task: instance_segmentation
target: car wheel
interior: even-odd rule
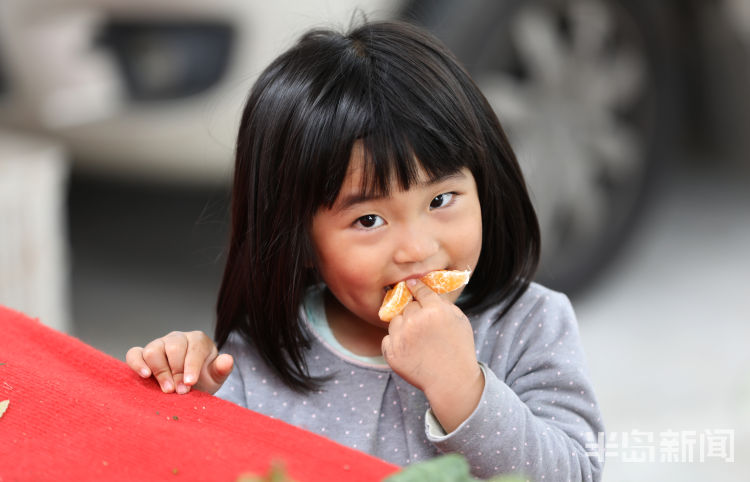
[[[669,17],[659,2],[615,0],[516,0],[512,1],[432,2],[411,2],[403,16],[432,30],[453,50],[472,75],[495,110],[510,139],[526,177],[542,230],[542,257],[537,280],[556,289],[574,293],[588,285],[611,260],[635,226],[661,162],[676,130],[678,97],[674,56],[670,55],[672,35]]]

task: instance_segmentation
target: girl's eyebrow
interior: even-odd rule
[[[383,194],[375,193],[353,192],[341,198],[336,209],[338,211],[344,211],[349,209],[358,204],[370,201],[382,199],[388,196]],[[456,172],[441,176],[434,179],[423,182],[417,183],[415,187],[429,187],[446,181],[466,179],[466,174],[462,171],[456,171]]]

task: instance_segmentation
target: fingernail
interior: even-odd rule
[[[162,384],[162,388],[163,392],[168,393],[172,391],[173,390],[173,386],[171,382],[170,381],[166,381]]]
[[[140,371],[140,375],[143,377],[147,377],[150,376],[150,371],[146,368],[142,368]]]
[[[189,387],[188,387],[182,383],[181,383],[177,385],[177,389],[176,390],[178,394],[185,394],[189,391]]]
[[[195,376],[192,374],[186,374],[184,377],[184,382],[187,384],[191,384],[194,382]]]
[[[416,281],[418,281],[414,278],[410,278],[412,279],[408,279],[406,283],[408,284],[406,285],[412,287],[416,285]]]

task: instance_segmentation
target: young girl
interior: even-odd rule
[[[534,480],[599,480],[602,465],[585,450],[590,435],[603,431],[599,409],[587,376],[574,313],[567,297],[531,282],[539,258],[539,228],[517,161],[493,110],[457,61],[435,38],[406,23],[385,22],[365,24],[347,34],[321,30],[311,31],[263,72],[251,92],[242,117],[236,149],[230,248],[217,306],[216,345],[203,333],[173,333],[127,353],[128,364],[144,377],[155,376],[164,392],[184,393],[194,387],[312,431],[397,464],[406,465],[447,452],[462,453],[478,476],[519,471]],[[468,270],[474,273],[465,289],[440,296],[418,279],[432,270]],[[415,299],[388,324],[378,319],[378,311],[387,289],[404,279]]]

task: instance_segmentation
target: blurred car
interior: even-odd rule
[[[276,2],[233,0],[183,0],[179,2],[142,0],[78,0],[67,2],[52,0],[3,0],[0,4],[0,68],[6,81],[0,97],[0,122],[59,138],[69,147],[78,169],[129,177],[154,178],[180,183],[225,183],[230,176],[235,132],[245,97],[254,79],[267,64],[311,25],[346,25],[353,12],[350,1]]]
[[[748,37],[746,1],[565,0],[381,0],[358,4],[344,1],[276,2],[229,0],[148,1],[84,0],[63,3],[50,0],[4,0],[0,5],[0,124],[48,135],[67,146],[77,169],[130,178],[157,179],[173,183],[226,184],[230,178],[235,131],[248,87],[268,62],[311,26],[345,27],[365,13],[369,19],[400,18],[422,25],[444,40],[469,70],[490,101],[515,146],[530,187],[542,228],[543,254],[538,280],[571,293],[589,284],[627,238],[647,204],[651,185],[658,179],[660,165],[692,134],[724,135],[734,121],[717,121],[716,104],[744,115],[746,103],[733,101],[747,80],[747,58],[741,43]]]

